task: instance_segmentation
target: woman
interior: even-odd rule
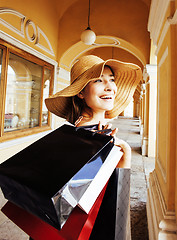
[[[125,108],[129,103],[133,95],[135,89],[142,76],[141,75],[141,70],[137,65],[121,62],[113,59],[105,61],[98,57],[93,55],[89,55],[81,58],[74,64],[71,70],[71,85],[63,90],[45,100],[47,108],[56,115],[64,118],[77,127],[84,126],[93,125],[93,128],[97,128],[97,130],[101,130],[110,128],[110,124],[107,123],[108,120],[117,117]],[[111,133],[115,138],[115,145],[120,146],[124,153],[122,158],[118,165],[119,168],[130,168],[131,162],[131,150],[128,144],[124,141],[115,137],[117,130],[115,128]]]
[[[81,58],[74,64],[71,70],[71,85],[45,100],[47,108],[53,113],[65,119],[77,127],[82,127],[93,131],[98,130],[103,133],[111,127],[108,120],[117,117],[125,108],[129,103],[132,97],[136,87],[142,76],[140,68],[133,64],[125,63],[115,60],[110,60],[104,61],[97,56],[89,55]],[[131,150],[128,144],[124,141],[115,137],[117,130],[118,129],[113,129],[110,134],[115,138],[115,145],[120,146],[124,154],[118,164],[109,181],[100,209],[89,240],[101,239],[104,240],[130,240],[129,209],[130,170],[129,170],[131,163]]]

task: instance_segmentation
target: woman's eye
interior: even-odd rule
[[[102,82],[102,80],[100,79],[98,79],[94,81],[94,83],[98,82]]]
[[[115,79],[110,79],[111,82],[115,82]]]

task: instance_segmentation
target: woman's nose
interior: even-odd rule
[[[113,89],[111,84],[108,82],[106,83],[105,84],[105,89],[103,90],[108,91],[112,91],[112,89]]]
[[[111,91],[113,90],[109,87],[105,87],[105,91]]]

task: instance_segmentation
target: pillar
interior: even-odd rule
[[[139,118],[140,114],[140,102],[139,98],[135,97],[133,99],[133,117],[138,118]]]
[[[145,90],[144,94],[145,98],[144,103],[144,124],[143,131],[142,148],[142,154],[143,156],[147,156],[148,154],[148,143],[149,127],[149,78],[148,73],[145,80]]]
[[[143,84],[145,83],[141,84],[141,98],[140,96],[141,100],[141,112],[140,127],[140,131],[141,139],[143,139],[144,125],[145,110],[145,84]]]
[[[148,157],[152,157],[155,158],[156,144],[156,120],[157,102],[157,66],[156,64],[152,65],[153,64],[150,64],[146,65],[147,72],[149,76],[149,117],[148,136],[148,151],[147,153]]]

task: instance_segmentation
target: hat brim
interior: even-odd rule
[[[139,66],[131,63],[125,63],[114,59],[110,59],[94,65],[77,78],[71,85],[44,100],[49,111],[53,113],[58,116],[66,119],[68,113],[71,109],[71,97],[76,95],[83,90],[86,85],[91,81],[100,77],[103,71],[105,65],[110,66],[114,73],[115,81],[117,88],[117,93],[115,99],[114,108],[111,110],[106,112],[106,118],[113,118],[119,115],[127,106],[130,102],[132,98],[137,85],[142,78],[142,72]]]

